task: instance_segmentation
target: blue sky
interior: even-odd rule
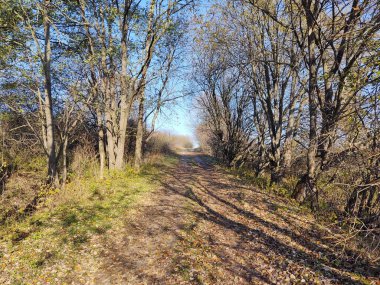
[[[156,131],[164,131],[171,134],[184,135],[191,137],[195,146],[197,143],[195,133],[195,128],[197,124],[198,116],[193,104],[194,98],[197,94],[196,93],[177,100],[174,105],[170,105],[166,108],[163,108],[156,125]],[[176,82],[175,87],[176,91],[183,93],[187,92],[186,89],[188,90],[195,91],[188,85],[192,83],[188,79],[191,71],[190,58],[184,58],[183,66],[186,66],[179,76],[183,78],[177,81]],[[196,13],[206,15],[208,8],[212,5],[214,1],[206,1],[201,0]],[[191,45],[189,45],[185,53],[186,54],[191,55]],[[191,32],[187,35],[189,43],[192,43],[192,36]]]
[[[192,97],[182,99],[178,99],[174,106],[172,106],[169,108],[164,108],[161,113],[158,119],[156,127],[156,131],[163,131],[167,132],[171,134],[180,135],[184,135],[188,136],[192,139],[194,144],[197,144],[195,133],[194,131],[197,124],[197,119],[196,112],[193,108]]]

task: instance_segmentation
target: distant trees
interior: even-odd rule
[[[221,52],[217,50],[212,50],[212,55],[208,58],[209,54],[202,54],[197,65],[195,79],[201,90],[202,94],[198,99],[198,103],[204,111],[204,123],[209,127],[211,136],[209,142],[212,146],[213,155],[222,159],[230,166],[236,165],[243,160],[244,149],[247,149],[250,143],[250,136],[252,129],[252,124],[245,119],[251,107],[247,91],[240,82],[240,77],[239,70],[235,68],[227,66],[223,61],[223,56]],[[222,62],[218,62],[221,58]]]
[[[202,134],[208,134],[209,138],[200,140],[216,154],[220,151],[228,153],[222,146],[226,141],[226,134],[232,132],[235,125],[226,123],[225,115],[236,123],[245,122],[238,127],[247,134],[243,140],[246,147],[236,149],[234,156],[242,159],[233,165],[250,165],[258,174],[262,171],[270,173],[272,183],[276,183],[293,172],[300,178],[292,197],[301,202],[308,201],[316,208],[321,189],[320,180],[336,183],[352,193],[347,196],[346,210],[349,214],[372,217],[379,212],[379,174],[378,170],[379,157],[376,151],[378,144],[373,142],[379,118],[377,110],[379,74],[377,66],[379,51],[380,9],[379,1],[295,1],[289,0],[255,1],[241,1],[223,2],[213,8],[213,18],[201,21],[199,25],[197,46],[195,59],[194,82],[200,87],[199,104],[204,118],[202,124]],[[344,172],[338,169],[350,161],[356,166],[355,180],[348,183]],[[226,96],[224,90],[237,95],[233,111],[229,108],[225,109]],[[218,155],[228,165],[232,165],[229,156]],[[203,66],[205,71],[212,69],[214,73],[201,72],[199,66]],[[225,74],[231,75],[227,81]],[[238,88],[240,92],[232,92]],[[297,169],[293,168],[296,161]],[[229,116],[235,112],[236,116]]]
[[[300,51],[293,43],[290,29],[281,29],[274,20],[254,11],[251,6],[228,3],[226,9],[220,8],[220,16],[224,24],[215,29],[211,22],[206,24],[203,30],[206,35],[206,46],[214,55],[210,57],[214,60],[212,67],[229,71],[234,70],[235,74],[231,76],[235,80],[234,84],[242,91],[239,96],[237,123],[241,123],[240,132],[245,132],[243,139],[245,146],[236,150],[235,156],[240,158],[238,165],[244,162],[253,155],[260,158],[256,166],[257,173],[261,172],[264,167],[270,167],[273,182],[278,182],[283,173],[284,165],[290,166],[294,135],[300,121],[301,111],[304,105],[305,89],[302,82],[304,76],[299,71],[302,67]],[[204,99],[203,89],[200,98],[202,107],[211,115],[213,111]],[[224,101],[223,96],[211,91],[212,87],[208,86],[210,92],[216,97],[213,102]],[[215,87],[219,84],[226,86],[224,79],[220,76],[215,79]],[[195,77],[198,78],[201,74],[197,68]],[[199,66],[208,66],[199,61]],[[215,104],[214,110],[215,112],[219,104]],[[233,130],[226,126],[228,132]],[[268,142],[271,147],[266,147]],[[262,161],[267,161],[263,165]],[[203,37],[200,41],[204,41]]]
[[[22,34],[20,33],[18,24],[20,20],[19,18],[15,17],[15,12],[19,11],[19,7],[12,1],[0,0],[1,7],[0,14],[0,71],[4,69],[9,63],[11,58],[14,58],[17,47],[21,46],[23,42]]]

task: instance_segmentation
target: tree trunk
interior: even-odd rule
[[[135,151],[135,155],[134,166],[137,171],[139,171],[142,164],[143,148],[144,124],[144,105],[145,97],[142,93],[140,96],[139,105],[139,109],[137,125],[136,142]]]
[[[143,148],[144,126],[144,109],[145,97],[146,79],[148,71],[153,55],[155,42],[153,26],[154,14],[155,10],[156,0],[150,0],[150,6],[148,16],[148,23],[147,36],[145,44],[145,62],[142,69],[141,76],[138,89],[139,95],[139,109],[137,127],[136,141],[135,152],[135,157],[134,166],[136,170],[140,169],[142,162]]]
[[[314,30],[311,34],[312,40],[310,40],[309,49],[310,74],[309,83],[309,129],[309,146],[307,154],[307,187],[308,193],[311,197],[311,203],[313,208],[314,204],[319,202],[315,201],[317,197],[317,191],[315,183],[316,161],[316,156],[318,143],[317,132],[317,101],[316,97],[317,79],[317,72],[315,54]]]
[[[306,3],[306,1],[303,3],[307,18],[308,34],[308,66],[309,72],[308,89],[309,111],[309,145],[307,153],[307,174],[299,181],[293,194],[293,197],[298,197],[299,202],[303,203],[307,196],[310,200],[312,209],[313,208],[318,205],[318,194],[315,181],[316,163],[316,157],[318,144],[317,131],[317,107],[318,109],[317,100],[317,65],[315,52],[316,46],[316,37],[314,28],[316,19],[312,12],[312,11],[318,11],[317,7],[311,7],[311,2]],[[313,5],[318,5],[317,2]]]
[[[295,100],[297,96],[296,95],[297,90],[296,89],[297,86],[296,71],[294,68],[292,71],[292,79],[290,95],[290,99],[288,115],[288,123],[286,129],[286,133],[285,137],[284,148],[283,165],[285,169],[285,171],[289,169],[291,165],[292,161],[293,147],[294,143],[295,121]],[[299,112],[301,112],[302,104],[301,102]]]
[[[130,111],[130,101],[132,99],[128,91],[128,87],[127,76],[128,78],[127,69],[128,60],[127,49],[127,38],[128,26],[126,20],[121,23],[122,34],[121,43],[121,68],[122,66],[121,75],[121,96],[120,109],[119,132],[118,143],[116,151],[116,158],[115,167],[118,169],[122,169],[124,166],[124,158],[127,128]],[[125,6],[124,9],[128,9]]]
[[[110,106],[107,106],[107,108],[105,112],[106,122],[107,145],[108,161],[108,168],[110,169],[114,169],[115,167],[116,160],[115,153],[115,144],[116,146],[115,139],[115,134],[113,130],[114,127],[112,122]]]
[[[57,173],[57,168],[55,148],[54,129],[54,119],[52,103],[52,97],[51,68],[51,53],[50,30],[50,21],[48,17],[48,9],[50,4],[50,0],[45,0],[45,4],[43,12],[44,34],[45,40],[44,61],[43,65],[45,81],[44,87],[45,99],[44,105],[45,109],[46,131],[46,145],[48,157],[48,183],[57,186],[59,183]]]
[[[105,152],[104,139],[104,130],[102,114],[99,107],[97,107],[97,117],[98,137],[98,146],[100,163],[99,176],[100,180],[104,178],[104,172],[106,156]]]
[[[68,139],[67,134],[66,136],[63,143],[62,154],[62,183],[64,186],[67,180],[68,168],[67,153],[68,143]]]
[[[270,159],[271,175],[271,179],[270,183],[277,183],[279,182],[281,178],[280,167],[281,154],[280,147],[280,143],[281,135],[278,129],[274,137],[272,137],[272,142]]]
[[[96,83],[97,80],[94,63],[90,60],[91,81],[92,80],[91,84],[92,90],[95,100],[97,100],[96,113],[97,118],[98,136],[98,147],[100,164],[99,173],[99,178],[102,179],[104,178],[104,172],[106,159],[106,155],[104,141],[104,130],[103,115],[101,105],[101,96]],[[89,23],[86,17],[85,10],[85,0],[80,0],[79,3],[80,5],[82,21],[83,21],[88,41],[88,48],[90,56],[95,56],[95,50],[93,40],[89,28]],[[105,60],[104,62],[105,56],[103,52],[102,57],[102,65],[105,66]]]

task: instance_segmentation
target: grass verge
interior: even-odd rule
[[[78,266],[82,253],[90,248],[90,244],[102,237],[110,230],[114,230],[123,225],[123,216],[128,215],[128,211],[134,207],[151,192],[160,186],[153,177],[160,174],[164,168],[174,165],[178,160],[174,157],[158,157],[146,164],[140,173],[135,173],[130,167],[121,172],[111,172],[102,180],[94,178],[82,179],[75,179],[62,190],[50,190],[45,201],[39,207],[33,215],[18,221],[10,221],[0,228],[0,284],[63,284],[64,277]]]

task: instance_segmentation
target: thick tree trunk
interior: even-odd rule
[[[308,66],[309,72],[308,89],[309,111],[309,146],[307,152],[307,173],[302,178],[297,185],[292,197],[296,197],[298,201],[302,203],[307,198],[310,200],[312,209],[316,206],[318,207],[318,195],[315,178],[316,170],[316,157],[318,144],[317,131],[317,107],[318,109],[317,100],[317,65],[315,52],[316,46],[316,37],[314,28],[316,19],[312,12],[312,11],[319,11],[315,7],[311,7],[311,2],[308,4],[303,1],[304,8],[306,13],[308,29]],[[318,5],[316,2],[314,5]]]

